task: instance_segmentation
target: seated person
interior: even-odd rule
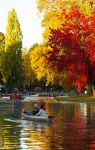
[[[43,104],[42,106],[41,104],[40,108],[39,113],[35,115],[43,117],[47,117],[46,110],[45,112],[46,109]]]
[[[39,113],[39,109],[37,104],[34,104],[34,106],[32,112],[28,112],[24,110],[23,109],[23,113],[25,113],[27,115],[35,115]]]
[[[34,104],[33,110],[32,111],[32,115],[35,115],[39,113],[39,109],[37,104]]]

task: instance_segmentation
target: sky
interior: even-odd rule
[[[20,25],[23,36],[23,47],[30,48],[33,44],[37,43],[41,43],[42,39],[42,34],[43,30],[41,26],[41,19],[39,15],[38,14],[36,2],[36,0],[0,0],[0,32],[3,32],[5,35],[6,29],[8,14],[8,12],[11,11],[12,8],[14,8],[17,14],[17,15]]]

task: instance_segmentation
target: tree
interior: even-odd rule
[[[41,89],[45,89],[46,86],[57,85],[58,82],[59,84],[59,81],[61,86],[63,81],[63,79],[61,75],[60,77],[58,73],[55,69],[55,72],[54,69],[52,69],[50,64],[48,62],[45,56],[47,55],[48,50],[50,50],[50,46],[44,44],[44,43],[39,45],[38,45],[33,49],[32,50],[30,54],[31,64],[32,69],[35,74],[35,75],[38,80],[38,83],[36,80],[36,86],[41,87]],[[67,77],[65,81],[67,80],[69,84],[68,85],[70,86],[67,87],[66,85],[66,89],[68,89],[68,87],[70,87],[71,84],[70,83],[68,78]],[[64,83],[65,85],[65,82]]]
[[[85,5],[86,8],[87,6],[88,5],[93,8],[94,6],[95,1],[93,0],[36,0],[37,2],[37,7],[40,13],[43,12],[45,12],[45,14],[48,12],[52,12],[53,11],[61,9],[59,8],[63,9],[61,8],[66,9],[70,9],[72,6],[77,4],[83,6],[81,5]]]
[[[3,77],[2,78],[2,74],[3,62],[2,64],[4,55],[5,41],[5,37],[3,33],[1,31],[0,33],[0,83],[3,83],[2,79]]]
[[[81,12],[82,12],[86,15],[90,15],[95,8],[93,4],[94,4],[94,0],[88,0],[90,1],[86,0],[37,0],[37,4],[39,12],[40,13],[44,14],[43,16],[42,25],[44,28],[43,37],[45,42],[49,41],[48,40],[48,36],[50,36],[50,28],[52,29],[56,29],[60,27],[64,22],[64,17],[61,17],[62,11],[63,9],[66,10],[67,13],[71,7],[72,9],[75,5],[79,5],[81,7],[79,8]]]
[[[65,21],[60,28],[55,29],[57,30],[51,29],[51,34],[49,38],[49,44],[51,48],[46,57],[46,60],[48,60],[48,64],[52,66],[50,67],[55,70],[55,67],[59,74],[59,75],[63,73],[63,77],[65,78],[65,73],[67,72],[68,75],[70,80],[72,81],[72,85],[77,88],[79,92],[81,91],[82,87],[83,87],[88,84],[89,85],[95,85],[95,31],[95,13],[91,13],[93,14],[89,16],[85,16],[81,11],[80,13],[79,7],[75,7],[71,9],[70,9],[68,13],[64,10],[63,11],[61,17],[64,17]]]
[[[21,86],[22,72],[22,35],[19,22],[15,11],[13,8],[8,14],[8,24],[6,28],[5,41],[5,51],[3,65],[2,73],[3,77],[3,80],[8,88],[20,87]]]
[[[60,83],[60,84],[71,85],[71,81],[73,83],[72,85],[76,87],[80,92],[82,85],[83,87],[84,84],[81,80],[80,82],[81,84],[73,82],[72,77],[74,80],[75,76],[69,76],[71,75],[70,71],[68,71],[67,67],[64,62],[63,60],[65,55],[67,55],[64,53],[68,50],[67,49],[71,49],[70,46],[74,44],[73,43],[75,39],[73,38],[78,38],[78,34],[77,32],[77,36],[75,31],[72,31],[75,32],[72,39],[74,39],[73,40],[71,44],[69,43],[71,42],[69,36],[70,26],[70,24],[72,29],[73,28],[72,25],[74,22],[74,20],[72,24],[72,21],[69,16],[71,11],[69,10],[74,10],[77,6],[80,13],[81,12],[83,16],[87,17],[88,18],[91,16],[95,9],[93,0],[71,0],[73,1],[69,0],[37,0],[37,4],[39,12],[44,14],[43,16],[42,25],[44,28],[44,34],[43,32],[44,41],[48,46],[47,51],[44,56],[45,56],[44,60],[45,59],[48,65],[48,69],[49,71],[51,67],[52,73],[52,81],[56,81]],[[66,36],[68,37],[67,40],[69,42],[65,43],[61,40],[64,38],[65,28],[65,24],[67,26]],[[71,53],[68,51],[69,57],[71,54],[73,56],[70,57],[74,60],[77,58],[76,55],[73,55],[75,52],[73,53],[72,51]],[[76,49],[79,49],[79,45],[77,42],[79,41],[76,41]],[[85,68],[86,70],[85,63],[83,63],[82,66],[83,70]],[[74,67],[77,68],[77,64],[76,67],[73,65],[71,66],[72,70],[75,70]],[[75,18],[75,24],[77,24],[76,19],[77,21],[79,16],[78,16]],[[78,26],[78,32],[82,32],[81,31],[81,25],[80,28]],[[46,74],[48,82],[51,82],[48,76]],[[86,78],[84,74],[83,75],[83,80],[87,79]],[[82,20],[81,18],[79,26],[80,25]],[[63,28],[64,25],[64,31],[61,31]],[[81,55],[79,58],[79,62],[81,57]],[[68,59],[68,62],[72,60]],[[88,83],[85,80],[85,84]],[[80,36],[82,37],[81,39],[85,36]],[[72,16],[71,18],[73,18],[73,13]],[[78,81],[78,78],[75,80]],[[58,31],[60,31],[60,35],[59,33]],[[80,50],[79,53],[81,53]],[[67,82],[68,80],[69,84]],[[67,25],[66,23],[67,21]],[[68,28],[69,26],[69,30]]]
[[[50,70],[48,64],[47,66],[47,61],[45,57],[48,47],[46,45],[42,44],[37,46],[36,46],[32,52],[31,50],[31,57],[30,55],[31,59],[31,66],[33,70],[36,74],[37,75],[37,79],[40,80],[43,78],[44,80],[48,75],[48,78],[47,83],[49,79],[49,81],[52,81],[53,79],[53,74],[51,68]]]
[[[23,87],[25,88],[26,87],[31,88],[31,85],[32,87],[35,83],[36,82],[37,82],[36,74],[34,72],[31,65],[31,51],[33,51],[33,49],[38,45],[36,44],[32,46],[29,50],[25,49],[23,49]]]

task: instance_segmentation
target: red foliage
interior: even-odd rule
[[[77,91],[81,91],[81,88],[87,84],[90,84],[90,82],[94,81],[95,77],[95,14],[93,14],[89,17],[85,16],[80,12],[79,12],[78,8],[74,9],[71,9],[67,14],[63,9],[63,13],[61,14],[64,18],[65,15],[66,20],[62,27],[55,30],[51,29],[51,35],[49,38],[49,44],[52,48],[53,50],[48,52],[48,54],[49,54],[47,58],[49,63],[51,64],[51,68],[55,66],[59,72],[59,73],[65,69],[67,69],[69,76],[72,81],[72,85],[76,87],[79,90]],[[63,52],[65,52],[61,54],[62,49],[64,49]]]

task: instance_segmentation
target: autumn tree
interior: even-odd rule
[[[3,67],[2,71],[3,79],[4,82],[8,88],[20,87],[21,86],[22,66],[22,33],[20,27],[20,26],[16,13],[14,9],[13,8],[10,12],[9,10],[8,17],[8,23],[6,28],[5,41],[5,54],[3,63]]]
[[[47,60],[46,60],[44,56],[45,56],[47,51],[47,47],[42,44],[41,45],[37,45],[39,46],[35,47],[33,51],[31,51],[31,65],[34,72],[36,73],[38,80],[41,80],[41,78],[46,78],[46,73],[48,77],[51,81],[52,79],[51,80],[52,77],[51,70],[48,70]]]
[[[43,0],[37,0],[38,8],[39,12],[44,14],[43,20],[42,21],[42,25],[44,28],[44,34],[43,32],[44,42],[51,47],[49,48],[51,49],[47,49],[47,53],[44,55],[46,60],[49,67],[52,70],[53,74],[59,75],[58,82],[62,84],[64,83],[68,85],[68,81],[69,81],[69,85],[71,84],[77,88],[80,93],[81,88],[87,84],[91,85],[92,84],[92,80],[90,80],[90,76],[87,76],[88,72],[93,72],[92,74],[94,73],[94,65],[92,68],[91,62],[90,64],[88,60],[90,59],[89,54],[87,57],[87,46],[84,41],[86,41],[88,37],[92,42],[92,37],[94,29],[92,23],[90,24],[89,20],[92,18],[92,20],[94,20],[95,4],[94,0],[71,0],[51,0]],[[77,11],[73,12],[74,8]],[[93,75],[91,75],[91,79],[92,77]],[[71,65],[69,63],[70,61]]]
[[[37,46],[31,51],[30,55],[31,61],[31,65],[32,69],[34,72],[38,80],[37,85],[38,86],[42,87],[43,90],[45,87],[53,85],[53,86],[59,84],[59,81],[61,86],[63,82],[63,80],[62,75],[59,76],[59,75],[56,69],[54,72],[54,70],[48,62],[45,56],[47,56],[47,52],[50,50],[50,46],[45,44],[41,44]],[[69,83],[70,83],[68,79],[69,78],[66,78],[68,82]],[[70,85],[70,84],[67,85],[69,85],[66,89],[71,86]]]
[[[75,7],[75,8],[70,9],[68,13],[64,10],[63,11],[61,17],[64,17],[65,22],[63,23],[61,27],[56,29],[57,30],[51,29],[51,34],[49,38],[49,44],[51,47],[51,49],[48,53],[46,57],[46,58],[51,66],[51,68],[57,68],[55,69],[59,72],[59,76],[63,71],[63,75],[64,79],[66,71],[68,75],[70,80],[72,81],[72,86],[76,87],[78,90],[80,92],[82,88],[83,87],[88,84],[91,88],[92,85],[95,85],[95,31],[95,13],[91,13],[93,14],[89,16],[85,16],[81,11],[80,13],[79,7]]]
[[[22,54],[23,58],[23,88],[28,87],[28,88],[35,87],[36,86],[35,82],[37,82],[36,74],[35,73],[32,68],[31,63],[31,52],[35,49],[33,48],[37,47],[37,44],[34,44],[29,50],[27,49],[23,49],[23,56]]]
[[[93,10],[95,10],[94,0],[37,0],[37,2],[38,10],[41,15],[41,13],[43,14],[42,25],[44,27],[43,38],[44,36],[44,41],[46,42],[48,41],[48,37],[50,34],[50,28],[55,29],[59,28],[64,22],[64,17],[61,17],[62,10],[64,9],[68,12],[71,7],[72,9],[75,5],[79,5],[81,7],[79,8],[81,12],[82,12],[86,15],[90,15]]]
[[[48,12],[49,12],[61,9],[67,9],[68,10],[73,6],[77,4],[81,6],[84,5],[85,9],[86,8],[90,6],[92,9],[94,7],[95,3],[95,1],[93,0],[36,0],[37,2],[37,6],[38,10],[40,13],[43,12],[46,14]]]

